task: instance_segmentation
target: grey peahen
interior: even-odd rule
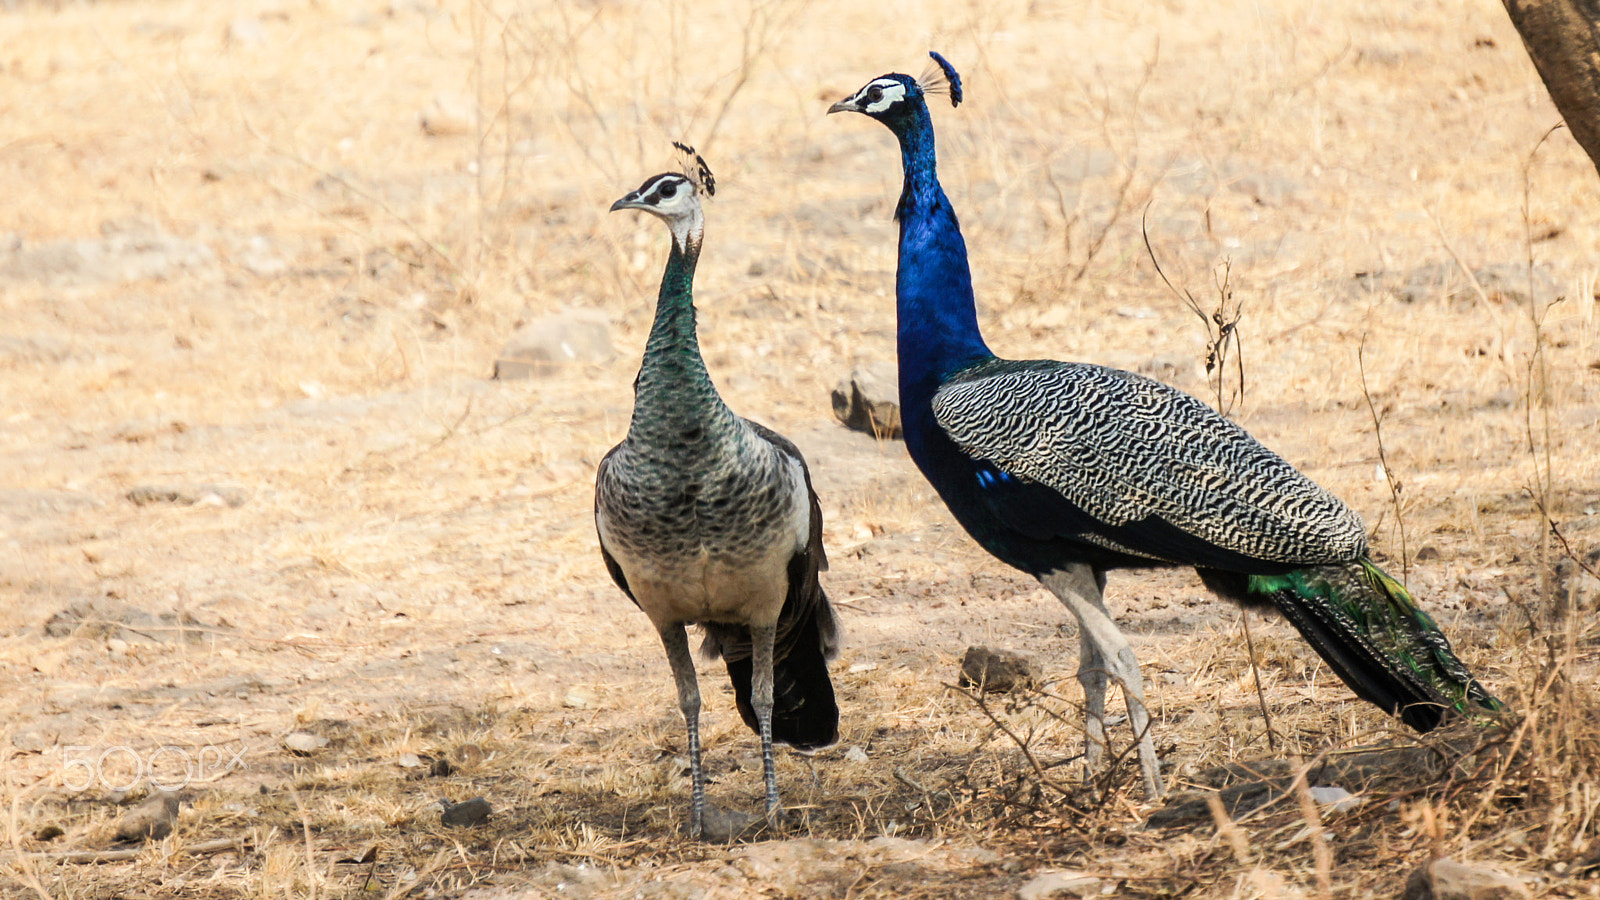
[[[666,649],[688,733],[692,786],[691,834],[702,837],[706,806],[699,726],[700,694],[685,625],[698,623],[704,632],[703,655],[724,660],[743,720],[760,736],[768,822],[775,824],[779,814],[773,743],[814,751],[837,741],[838,712],[826,663],[836,652],[836,622],[818,576],[826,567],[819,502],[800,451],[783,436],[730,412],[710,379],[697,340],[692,284],[704,230],[700,194],[715,191],[710,170],[692,149],[680,146],[694,160],[687,174],[661,173],[613,204],[611,210],[638,209],[662,218],[671,230],[672,245],[635,389],[635,403],[627,436],[602,459],[597,472],[595,516],[603,558],[615,582],[650,618]]]
[[[954,212],[937,179],[934,131],[925,96],[947,93],[955,106],[963,99],[960,76],[936,53],[936,66],[920,80],[896,73],[877,77],[828,112],[860,112],[890,128],[901,145],[904,183],[895,214],[901,228],[896,284],[900,396],[906,445],[914,461],[964,528],[991,554],[1038,579],[1070,609],[1080,623],[1080,680],[1086,693],[1086,760],[1093,769],[1104,755],[1104,699],[1109,677],[1123,686],[1148,796],[1163,793],[1137,659],[1103,604],[1105,574],[1109,569],[1192,565],[1213,591],[1248,608],[1277,608],[1357,694],[1422,732],[1436,726],[1446,711],[1501,708],[1452,651],[1440,629],[1401,586],[1370,561],[1362,520],[1344,504],[1197,398],[1134,373],[1084,363],[997,359],[980,334],[965,244]]]

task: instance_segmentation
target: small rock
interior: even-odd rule
[[[35,839],[42,842],[46,842],[51,841],[61,836],[65,833],[61,826],[53,825],[45,825],[37,829],[34,834]]]
[[[1201,368],[1200,362],[1192,353],[1170,352],[1152,357],[1138,364],[1134,369],[1139,373],[1169,385],[1192,391],[1200,383],[1200,377],[1197,373]]]
[[[1352,794],[1346,789],[1336,786],[1317,786],[1308,789],[1308,793],[1316,803],[1334,813],[1341,813],[1358,808],[1366,802],[1365,798]]]
[[[272,242],[264,235],[254,235],[234,246],[230,255],[231,261],[257,277],[266,278],[278,277],[288,271],[288,264],[277,251]]]
[[[40,333],[28,336],[12,336],[0,335],[0,363],[57,363],[68,359],[72,353],[70,345],[65,341],[49,334]]]
[[[36,728],[24,728],[13,732],[11,736],[11,744],[22,752],[43,752],[58,745],[57,736]]]
[[[470,99],[458,94],[440,92],[434,96],[418,117],[424,133],[435,136],[456,135],[469,133],[474,130],[476,121],[475,104]]]
[[[128,500],[138,506],[166,503],[190,506],[224,506],[235,508],[243,506],[248,498],[245,490],[234,486],[211,484],[204,484],[190,487],[182,486],[141,485],[131,489],[125,494]]]
[[[858,746],[852,746],[846,752],[844,756],[847,761],[861,763],[867,762],[869,758],[867,753],[863,749]]]
[[[894,364],[880,361],[854,369],[848,378],[840,382],[832,391],[831,398],[835,416],[848,428],[870,434],[881,439],[903,439],[898,392],[898,375]]]
[[[1070,870],[1040,872],[1017,890],[1018,900],[1045,900],[1059,896],[1083,897],[1098,896],[1101,892],[1102,879],[1082,872]]]
[[[520,380],[551,373],[558,366],[571,363],[605,362],[613,356],[610,325],[601,314],[582,311],[571,311],[535,319],[521,328],[507,341],[495,363],[494,378],[498,380]]]
[[[44,635],[51,637],[72,637],[88,639],[115,639],[125,642],[201,641],[200,622],[185,610],[157,615],[104,598],[92,598],[76,602],[52,615],[43,625]]]
[[[1390,294],[1403,304],[1436,301],[1468,305],[1480,302],[1480,294],[1490,302],[1503,305],[1523,305],[1532,300],[1541,304],[1552,302],[1561,293],[1558,284],[1548,265],[1536,266],[1530,271],[1525,264],[1491,264],[1473,270],[1470,279],[1463,273],[1459,264],[1452,262],[1439,262],[1400,272],[1376,271],[1355,273],[1355,286],[1358,291]]]
[[[963,659],[959,683],[964,686],[978,686],[984,693],[1006,693],[1031,687],[1035,684],[1034,666],[1030,660],[1012,651],[991,649],[979,646],[968,647]]]
[[[194,501],[177,488],[172,488],[145,485],[132,488],[125,495],[129,501],[138,506],[143,506],[158,503],[181,503],[185,505],[191,505]]]
[[[163,839],[171,833],[176,822],[180,803],[177,792],[158,791],[122,816],[115,825],[115,839],[120,842],[138,842]]]
[[[246,16],[240,16],[229,21],[224,34],[224,39],[226,44],[238,46],[249,45],[258,45],[264,43],[267,38],[259,20]]]
[[[569,689],[563,698],[562,703],[563,707],[580,710],[594,709],[597,704],[597,697],[594,690],[579,686]]]
[[[1593,874],[1600,869],[1600,839],[1591,843],[1588,847],[1569,867],[1572,875],[1581,877]]]
[[[424,765],[423,759],[415,753],[405,753],[400,756],[397,761],[399,766],[406,768],[418,768]]]
[[[101,506],[100,501],[90,494],[65,490],[13,490],[0,490],[0,517],[31,521],[36,521],[42,517],[65,514]]]
[[[441,823],[451,827],[469,827],[486,821],[492,812],[492,805],[482,797],[477,797],[456,804],[442,798],[439,802],[442,808]]]
[[[1591,572],[1600,571],[1600,546],[1583,552],[1580,557],[1564,556],[1557,560],[1554,565],[1553,604],[1549,607],[1554,610],[1571,610],[1592,609],[1596,597],[1600,595],[1600,582]]]
[[[215,255],[207,244],[165,235],[148,222],[136,219],[122,219],[103,222],[100,239],[60,240],[0,252],[0,282],[36,283],[51,286],[76,286],[166,277],[179,269],[197,270],[208,269],[215,264]]]
[[[453,754],[456,765],[461,768],[471,768],[482,762],[486,755],[482,748],[474,743],[464,743],[456,748]]]
[[[702,822],[702,838],[707,841],[722,843],[730,843],[737,840],[748,839],[760,833],[766,824],[764,818],[721,807],[708,803],[705,810]]]
[[[328,745],[330,739],[301,730],[289,734],[283,739],[283,743],[286,748],[298,755],[307,755]]]
[[[1403,900],[1522,900],[1531,896],[1529,889],[1522,881],[1504,873],[1487,867],[1461,863],[1448,857],[1441,857],[1414,870],[1408,878],[1402,896]]]

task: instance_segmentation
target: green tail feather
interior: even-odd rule
[[[1505,706],[1479,684],[1463,662],[1454,653],[1440,628],[1399,583],[1365,557],[1352,563],[1302,569],[1279,575],[1249,577],[1249,593],[1270,599],[1300,631],[1351,688],[1368,701],[1399,715],[1411,726],[1425,732],[1439,723],[1445,711],[1502,710]]]

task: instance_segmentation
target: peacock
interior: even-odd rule
[[[692,285],[705,225],[699,196],[712,196],[716,184],[708,166],[691,148],[675,144],[689,159],[685,174],[660,173],[610,206],[612,211],[636,208],[663,219],[673,239],[636,385],[635,403],[626,437],[603,457],[597,471],[595,517],[603,559],[614,581],[650,619],[664,645],[687,726],[692,789],[690,832],[697,839],[705,835],[706,801],[699,726],[700,694],[685,626],[698,623],[704,633],[703,656],[724,660],[743,721],[760,736],[768,824],[778,825],[779,807],[773,745],[780,742],[808,752],[836,742],[839,713],[826,663],[837,654],[837,623],[818,576],[826,567],[820,506],[800,450],[782,435],[731,412],[710,378],[698,344]]]
[[[888,127],[899,140],[905,180],[895,213],[900,229],[896,290],[899,385],[905,442],[912,459],[966,531],[996,558],[1035,577],[1070,609],[1080,625],[1080,680],[1085,692],[1086,763],[1091,771],[1101,765],[1105,748],[1104,703],[1109,679],[1123,687],[1147,796],[1164,794],[1138,664],[1130,644],[1107,613],[1103,595],[1109,569],[1192,566],[1212,591],[1249,609],[1278,609],[1356,694],[1422,732],[1434,728],[1447,712],[1502,708],[1454,653],[1438,626],[1401,585],[1370,560],[1363,521],[1347,506],[1203,402],[1180,390],[1131,372],[1087,363],[997,358],[979,330],[965,243],[954,211],[937,178],[934,132],[926,97],[946,93],[954,106],[964,99],[959,74],[937,53],[929,54],[936,64],[919,80],[897,72],[877,77],[828,111],[862,113]]]

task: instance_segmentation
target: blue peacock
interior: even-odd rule
[[[672,244],[635,388],[635,403],[627,436],[602,459],[597,472],[595,516],[604,563],[617,584],[652,621],[665,647],[687,728],[692,786],[690,834],[702,837],[707,808],[699,726],[700,696],[685,625],[698,623],[704,632],[703,655],[724,660],[742,717],[761,740],[767,821],[776,826],[779,814],[773,743],[812,751],[836,742],[839,714],[827,666],[837,646],[835,619],[818,577],[826,567],[820,506],[802,455],[792,442],[762,425],[737,416],[724,403],[709,376],[698,344],[692,286],[705,226],[699,195],[712,195],[715,183],[708,166],[691,148],[677,145],[687,158],[686,174],[658,174],[613,204],[610,210],[637,209],[662,218],[671,230]]]
[[[946,93],[954,106],[963,100],[960,76],[938,53],[931,54],[935,64],[920,80],[895,72],[874,79],[828,112],[859,112],[887,126],[899,141],[905,179],[895,214],[901,228],[896,286],[899,383],[905,440],[911,457],[965,530],[996,558],[1035,577],[1070,609],[1080,624],[1080,679],[1086,695],[1086,761],[1092,770],[1104,760],[1104,694],[1111,679],[1123,687],[1147,795],[1164,794],[1138,663],[1130,645],[1108,614],[1102,597],[1108,569],[1193,566],[1211,590],[1247,608],[1279,610],[1355,693],[1421,732],[1434,728],[1448,712],[1502,708],[1455,655],[1441,630],[1401,585],[1371,561],[1362,520],[1343,503],[1197,398],[1138,374],[1086,363],[997,358],[980,333],[965,245],[955,213],[937,178],[934,132],[926,97]]]

